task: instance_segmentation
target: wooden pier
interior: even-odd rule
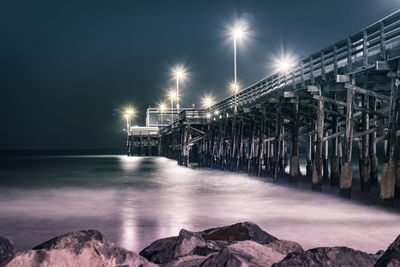
[[[321,190],[323,180],[330,181],[331,185],[338,186],[340,195],[350,197],[353,184],[353,154],[358,156],[359,174],[361,183],[359,191],[368,192],[374,186],[380,186],[380,198],[383,203],[393,203],[395,192],[400,195],[400,89],[400,12],[396,12],[366,28],[303,59],[289,73],[278,73],[268,77],[221,101],[206,110],[195,109],[182,111],[174,122],[159,130],[159,154],[177,160],[179,164],[187,166],[191,162],[195,162],[202,166],[234,171],[254,172],[259,176],[268,175],[276,179],[289,167],[290,182],[295,183],[300,175],[299,167],[300,155],[305,154],[306,168],[306,175],[311,178],[311,189]],[[384,156],[378,159],[377,152],[379,148],[384,148]],[[306,153],[299,153],[299,148],[304,149]],[[383,164],[378,171],[379,162]],[[377,173],[381,173],[380,180]]]

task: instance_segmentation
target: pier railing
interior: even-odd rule
[[[375,67],[375,62],[379,60],[385,60],[394,59],[400,56],[400,10],[354,34],[347,37],[301,60],[293,67],[291,72],[285,73],[276,73],[244,89],[237,93],[237,101],[234,95],[229,96],[211,107],[211,112],[233,109],[235,105],[242,106],[252,103],[262,97],[280,88],[290,86],[293,88],[299,86],[303,87],[320,80],[324,81],[334,79],[337,74],[356,72]]]

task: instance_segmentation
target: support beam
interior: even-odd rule
[[[273,178],[275,182],[277,179],[278,174],[280,165],[279,161],[281,157],[281,136],[282,122],[281,105],[279,102],[276,106],[276,114],[275,129],[275,133],[274,150],[273,152],[274,156],[274,161]]]
[[[361,160],[361,165],[359,169],[360,173],[361,192],[370,192],[371,190],[370,176],[371,168],[370,164],[369,147],[369,134],[362,135],[361,150],[361,155],[362,153]],[[362,117],[362,129],[364,132],[369,130],[369,126],[370,124],[369,119],[369,115],[367,112],[363,112]],[[362,95],[362,105],[364,109],[370,109],[369,98],[367,95]]]
[[[339,185],[340,176],[340,172],[339,151],[339,136],[336,136],[336,137],[332,139],[332,146],[333,154],[331,158],[331,173],[330,182],[332,186],[336,186]],[[332,135],[333,135],[337,134],[339,129],[338,124],[338,118],[337,116],[333,116],[333,126]],[[332,110],[336,112],[337,112],[337,105],[333,104],[332,105]],[[334,97],[336,100],[336,94],[335,92]]]
[[[353,120],[352,122],[353,113],[354,91],[349,89],[347,91],[346,114],[346,118],[345,131],[343,143],[343,164],[341,170],[340,186],[339,193],[341,196],[350,198],[351,194],[352,182],[352,161],[351,163],[352,155],[352,150],[353,128]],[[354,77],[350,77],[353,85],[355,82]]]
[[[370,133],[369,139],[369,143],[370,171],[370,181],[372,186],[377,186],[378,184],[378,159],[376,153],[376,140],[377,134],[375,130],[374,132]],[[376,97],[373,96],[369,96],[370,100],[370,109],[374,111],[376,111]],[[370,122],[370,126],[372,126],[376,127],[376,115],[372,115]]]
[[[382,169],[381,187],[380,198],[382,204],[389,205],[394,205],[395,181],[396,170],[395,161],[395,146],[396,138],[397,122],[397,118],[399,111],[399,105],[398,101],[399,95],[399,86],[400,82],[399,78],[399,65],[397,77],[392,79],[391,92],[391,96],[392,98],[390,104],[389,122],[387,135],[386,142],[386,151],[385,160]]]
[[[317,130],[315,146],[315,154],[313,167],[312,184],[312,189],[320,191],[321,189],[323,174],[323,146],[324,130],[323,132],[324,124],[324,102],[322,97],[318,99],[318,103],[317,120],[316,122]],[[317,96],[322,96],[322,87],[323,86],[319,85],[319,95]]]
[[[291,150],[290,171],[290,182],[295,183],[296,183],[300,172],[299,161],[299,157],[298,152],[299,148],[298,144],[299,142],[298,138],[299,132],[299,103],[295,103],[294,105],[293,103],[293,110],[292,114],[293,118],[292,125],[292,129]]]

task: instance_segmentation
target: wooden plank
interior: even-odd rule
[[[314,80],[314,74],[313,61],[312,63],[313,59],[310,55],[309,59],[310,71],[311,82],[313,85],[315,81]]]
[[[320,54],[321,60],[321,72],[322,80],[324,80],[325,82],[326,78],[325,65],[325,59],[324,61],[325,54],[324,56],[324,51],[321,51],[321,56]]]
[[[284,94],[284,98],[292,98],[297,97],[297,94],[295,92],[291,91],[285,91]]]
[[[367,33],[365,29],[363,32],[363,62],[364,66],[367,66],[368,64],[368,50]]]
[[[313,93],[317,93],[319,92],[319,88],[317,86],[313,85],[309,85],[307,88],[307,91]]]
[[[395,69],[395,64],[394,66],[393,62],[383,61],[376,61],[375,64],[375,70],[378,71],[391,71]]]
[[[339,83],[348,83],[350,80],[349,76],[347,75],[336,75],[336,82]]]
[[[385,41],[384,24],[382,20],[380,23],[380,42],[381,58],[384,60],[386,60],[386,54]]]
[[[352,68],[352,41],[350,37],[348,37],[347,40],[347,61],[349,68],[350,71]]]
[[[334,71],[334,75],[337,76],[338,72],[338,67],[337,52],[337,46],[335,45],[333,45],[333,59]]]
[[[383,100],[390,101],[391,99],[391,97],[380,93],[377,93],[373,91],[364,89],[360,87],[346,83],[344,86],[345,88],[353,90],[357,92],[358,93],[364,94],[366,95],[375,97]]]
[[[313,98],[317,100],[321,100],[328,103],[332,103],[338,105],[346,107],[347,105],[346,103],[336,100],[326,97],[319,95],[313,95]]]

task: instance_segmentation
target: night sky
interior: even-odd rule
[[[228,84],[233,78],[233,54],[232,41],[228,35],[228,27],[240,20],[248,25],[247,38],[238,44],[238,78],[243,86],[255,83],[273,72],[272,60],[284,52],[302,58],[360,30],[400,8],[400,1],[390,0],[343,0],[216,1],[135,1],[131,0],[61,1],[31,1],[8,0],[0,2],[0,149],[108,149],[124,147],[124,122],[116,110],[130,104],[136,107],[138,114],[133,124],[144,124],[146,107],[153,106],[165,99],[167,89],[174,85],[170,69],[177,64],[183,64],[188,70],[188,77],[182,85],[183,100],[181,106],[199,105],[204,94],[211,93],[219,100],[229,94]]]

